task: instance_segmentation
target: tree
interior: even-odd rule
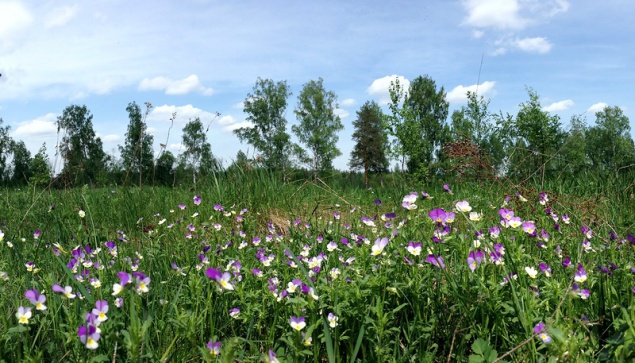
[[[128,104],[126,110],[129,116],[129,122],[124,146],[119,148],[125,169],[134,176],[138,176],[140,185],[145,174],[146,180],[150,178],[153,165],[153,136],[148,134],[145,120],[152,106],[150,103],[146,103],[146,110],[145,115],[142,115],[140,107],[134,102]]]
[[[312,80],[305,84],[299,96],[296,108],[294,112],[299,121],[299,125],[293,125],[292,130],[302,144],[306,145],[310,152],[310,157],[302,157],[303,161],[311,166],[315,179],[319,171],[327,171],[333,168],[332,163],[336,156],[342,155],[336,144],[339,139],[337,133],[343,129],[343,125],[339,116],[333,111],[338,108],[337,97],[334,92],[324,90],[322,77],[316,81]]]
[[[23,141],[12,142],[11,149],[11,153],[13,158],[12,163],[13,167],[11,177],[9,183],[14,186],[19,186],[27,184],[31,176],[30,164],[31,154]]]
[[[440,161],[442,144],[449,140],[450,131],[446,121],[448,116],[449,104],[446,100],[446,94],[442,86],[437,92],[435,81],[428,76],[419,76],[411,83],[407,93],[398,82],[392,82],[390,90],[391,101],[389,105],[393,115],[389,119],[391,134],[397,138],[400,152],[409,172],[416,174],[419,178],[427,176],[434,162]]]
[[[2,126],[3,121],[0,117],[0,182],[4,182],[9,176],[9,171],[7,167],[7,159],[10,154],[11,144],[12,146],[13,141],[9,134],[10,126]]]
[[[349,165],[353,170],[364,169],[364,175],[365,185],[368,186],[368,174],[385,172],[388,168],[388,160],[386,156],[386,148],[388,141],[387,135],[384,130],[383,119],[383,114],[378,104],[374,102],[366,102],[357,113],[357,118],[353,123],[355,130],[351,138],[356,142],[351,154]]]
[[[183,129],[182,142],[186,149],[182,157],[182,161],[184,169],[190,172],[192,176],[194,185],[196,185],[198,175],[208,175],[220,169],[219,163],[212,154],[211,146],[207,141],[206,130],[204,130],[203,125],[198,117],[193,120],[190,120]]]
[[[515,135],[519,138],[523,139],[526,149],[517,151],[523,158],[522,162],[515,165],[515,170],[522,176],[527,177],[535,173],[542,171],[543,175],[555,170],[556,162],[554,156],[558,150],[562,136],[562,132],[560,128],[560,118],[556,115],[550,115],[549,112],[543,110],[537,93],[532,89],[528,87],[529,101],[520,105],[520,109],[515,120]]]
[[[269,169],[279,169],[284,171],[289,161],[289,156],[291,148],[290,136],[286,131],[287,120],[284,115],[287,107],[287,99],[291,94],[286,81],[274,83],[271,79],[262,79],[258,78],[253,88],[253,93],[248,94],[244,102],[244,112],[248,115],[247,120],[251,122],[254,126],[240,128],[233,131],[239,139],[252,145],[261,158],[265,167]]]
[[[591,160],[594,167],[601,172],[617,172],[634,164],[635,162],[635,147],[630,134],[630,123],[628,117],[624,115],[622,110],[618,107],[607,106],[603,110],[596,113],[596,125],[590,128],[587,133],[587,153]]]
[[[582,172],[586,171],[590,165],[590,161],[587,156],[586,149],[587,142],[586,135],[589,130],[582,115],[575,115],[571,117],[569,130],[566,134],[565,140],[560,153],[561,157],[558,168],[561,172],[564,172],[566,176],[575,176]]]
[[[57,118],[58,133],[63,131],[64,135],[59,146],[60,153],[64,161],[64,166],[61,174],[61,178],[64,183],[78,184],[91,183],[96,183],[98,178],[102,177],[106,169],[107,157],[103,150],[103,145],[100,138],[96,137],[93,127],[92,120],[92,115],[85,106],[71,105],[64,110],[62,115]]]
[[[43,144],[39,150],[30,161],[30,166],[31,176],[29,180],[29,183],[36,186],[46,186],[50,183],[51,179],[51,170],[45,144]]]
[[[170,151],[166,151],[159,156],[156,161],[155,176],[154,180],[161,185],[172,185],[174,178],[174,168],[176,163],[176,159]]]

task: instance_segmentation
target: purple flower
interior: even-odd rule
[[[198,206],[199,205],[201,204],[202,200],[203,199],[201,199],[199,194],[197,194],[193,199],[193,203]]]
[[[98,342],[100,338],[100,334],[95,326],[91,324],[86,325],[88,326],[79,326],[77,333],[79,337],[81,342],[89,349],[93,350],[98,347]]]
[[[97,323],[101,323],[109,319],[106,315],[109,309],[108,302],[105,300],[97,300],[95,304],[95,308],[91,311],[94,316],[96,317],[96,321]]]
[[[387,246],[389,242],[388,238],[384,237],[383,238],[379,238],[377,239],[372,247],[372,250],[371,255],[375,256],[381,254],[386,246]]]
[[[290,326],[294,329],[298,331],[302,330],[306,325],[305,319],[306,318],[302,316],[298,317],[292,316],[290,318]]]
[[[546,329],[543,323],[539,322],[534,328],[534,334],[536,335],[546,344],[552,341],[552,338],[546,333]]]
[[[444,191],[445,191],[451,195],[453,195],[453,193],[450,188],[448,184],[444,184],[443,187]]]
[[[572,265],[571,260],[569,256],[566,256],[563,261],[562,264],[565,268],[571,267]]]
[[[551,277],[551,269],[549,265],[545,263],[540,263],[539,268],[547,277]]]
[[[67,298],[72,299],[76,297],[76,295],[72,293],[72,288],[71,286],[67,286],[63,289],[60,285],[54,284],[52,287],[52,291],[61,294],[65,295]]]
[[[587,279],[587,274],[582,265],[583,264],[578,264],[578,268],[576,272],[575,273],[574,280],[577,282],[581,283],[586,281]]]
[[[43,304],[47,301],[45,295],[39,294],[38,290],[32,289],[34,290],[28,290],[26,291],[24,296],[35,306],[36,310],[46,310],[47,308],[45,304]]]
[[[216,342],[212,340],[211,340],[207,343],[206,347],[210,350],[210,354],[213,356],[216,356],[220,354],[220,348],[222,347],[222,343],[220,342]]]
[[[442,224],[445,223],[447,216],[445,211],[441,208],[431,210],[428,214],[428,215],[432,220],[438,224]]]
[[[229,281],[231,277],[231,274],[227,272],[222,273],[218,270],[214,268],[207,268],[206,271],[206,276],[211,279],[215,281],[219,284],[219,289],[233,290],[234,288],[232,284]]]
[[[431,254],[427,256],[426,261],[427,262],[439,268],[444,269],[445,269],[445,267],[443,257]]]
[[[522,227],[525,232],[529,235],[535,235],[536,229],[534,222],[529,221],[525,221],[527,222],[522,223]]]

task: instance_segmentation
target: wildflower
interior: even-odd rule
[[[290,318],[290,326],[294,329],[298,331],[302,330],[306,325],[305,319],[306,318],[302,316],[298,317],[292,316]]]
[[[467,259],[467,262],[469,267],[471,271],[475,271],[476,267],[481,264],[484,258],[484,255],[482,251],[478,250],[475,252],[476,251],[471,251]]]
[[[549,265],[544,263],[540,263],[539,268],[547,277],[551,277],[551,269]]]
[[[583,289],[579,291],[579,295],[581,299],[586,300],[587,300],[590,295],[590,291],[587,289]]]
[[[329,274],[332,279],[336,279],[341,273],[339,269],[337,268],[332,268]]]
[[[446,221],[447,215],[445,211],[441,208],[431,210],[428,214],[428,215],[432,220],[438,224],[444,224]]]
[[[47,309],[46,305],[43,304],[46,302],[46,298],[43,294],[39,294],[38,290],[32,289],[34,290],[28,290],[25,292],[25,296],[36,308],[36,310],[40,310],[42,311]]]
[[[131,282],[132,276],[128,273],[124,271],[122,271],[117,274],[120,280],[120,283],[117,283],[113,284],[113,291],[112,296],[115,296],[119,294],[127,284]]]
[[[371,227],[375,227],[375,223],[370,219],[366,217],[361,217],[362,222],[366,225]]]
[[[336,328],[334,327],[338,326],[338,322],[339,318],[331,312],[328,315],[327,319],[331,328]]]
[[[522,225],[522,219],[516,215],[509,220],[509,226],[513,228],[516,228]]]
[[[539,196],[539,204],[543,205],[547,205],[546,204],[549,200],[548,195],[544,193],[540,193]]]
[[[522,227],[525,232],[530,235],[534,235],[535,231],[536,231],[536,227],[533,221],[527,221],[523,223],[522,222]]]
[[[525,267],[525,271],[526,271],[530,278],[535,279],[537,275],[538,271],[535,268],[531,267]]]
[[[237,319],[239,317],[240,313],[240,308],[233,308],[229,310],[229,314],[231,318]]]
[[[89,349],[93,350],[98,347],[98,343],[97,343],[100,338],[100,334],[96,327],[96,326],[89,324],[86,326],[79,326],[77,333],[79,337],[81,342]]]
[[[218,270],[213,268],[208,268],[206,271],[206,276],[211,279],[216,281],[219,285],[219,289],[233,290],[234,289],[233,285],[229,281],[231,276],[228,272],[222,273]]]
[[[116,298],[114,303],[117,308],[119,308],[123,307],[123,298],[119,297],[120,298]]]
[[[446,185],[443,185],[443,189],[448,193],[451,195],[453,195],[453,193],[450,188],[448,184],[444,184]]]
[[[35,231],[33,236],[35,240],[39,239],[40,235],[41,235],[41,231],[39,230],[37,230]]]
[[[500,229],[498,226],[495,226],[489,229],[490,237],[493,239],[497,239],[500,235],[501,230]]]
[[[302,336],[303,344],[306,346],[310,346],[312,343],[312,338],[311,336],[307,336],[306,333],[302,332]]]
[[[542,229],[539,235],[539,237],[542,241],[547,242],[548,242],[550,238],[550,234],[546,231],[543,229]]]
[[[187,275],[185,274],[183,268],[179,267],[174,261],[173,263],[172,261],[171,266],[175,271],[178,274],[182,276],[183,276]]]
[[[371,255],[375,256],[381,254],[387,245],[389,241],[388,238],[384,237],[383,238],[379,238],[377,239],[372,247],[372,251]]]
[[[455,206],[458,211],[465,213],[470,212],[472,209],[472,207],[470,206],[468,201],[459,201],[461,202],[457,202]]]
[[[34,262],[27,262],[25,265],[26,268],[28,272],[30,272],[37,273],[39,270],[36,266]]]
[[[202,200],[200,197],[201,196],[197,194],[197,195],[193,197],[193,203],[198,206],[199,205],[201,204]]]
[[[220,348],[222,347],[222,343],[220,342],[216,342],[212,340],[211,340],[207,343],[206,347],[210,350],[210,354],[213,356],[216,356],[220,354]]]
[[[4,271],[0,271],[0,279],[4,280],[5,281],[9,281],[9,277],[7,273]]]
[[[477,222],[481,220],[482,218],[482,214],[480,214],[477,212],[470,212],[469,215],[469,219],[472,221]]]
[[[81,210],[79,210],[78,214],[80,218],[84,219],[86,214],[85,211]]]
[[[527,202],[528,200],[524,197],[518,192],[517,191],[516,195],[518,199],[522,202]]]
[[[444,269],[445,269],[444,261],[442,257],[441,256],[437,256],[433,254],[429,254],[426,259],[427,262],[439,268]]]
[[[500,214],[501,219],[503,219],[509,222],[514,215],[514,212],[511,210],[503,208],[498,211],[499,216]]]
[[[135,277],[136,281],[136,285],[135,289],[139,295],[149,292],[149,290],[148,285],[149,285],[151,281],[150,277],[147,276],[141,272],[133,272],[133,276]]]
[[[578,264],[578,270],[575,272],[574,281],[581,283],[585,282],[587,279],[587,274],[582,265],[583,264]]]
[[[72,293],[72,288],[71,286],[67,286],[63,288],[59,285],[56,284],[52,286],[52,291],[62,294],[68,298],[69,299],[73,299],[77,296],[76,295]]]
[[[582,243],[582,247],[585,252],[593,252],[594,250],[592,246],[590,241],[586,240],[585,239]]]
[[[291,294],[297,291],[298,288],[302,286],[302,280],[296,279],[295,279],[288,283],[288,286],[286,290]]]
[[[569,216],[565,214],[561,216],[563,223],[568,225],[569,223],[570,225],[570,220]]]
[[[97,278],[90,278],[90,281],[89,279],[91,286],[93,286],[95,288],[99,288],[101,287],[101,283],[99,279]]]
[[[445,222],[448,224],[454,223],[453,222],[455,218],[455,213],[451,212],[446,212],[446,218]]]
[[[563,267],[567,268],[572,266],[571,260],[569,256],[566,256],[563,261],[562,263]]]
[[[1,241],[3,240],[5,235],[1,229],[0,231],[0,241]]]
[[[552,338],[546,333],[546,329],[543,323],[539,322],[534,328],[534,334],[536,335],[546,344],[552,341]]]
[[[18,320],[19,324],[25,324],[25,325],[29,323],[29,320],[32,316],[31,308],[30,307],[26,307],[20,306],[17,311],[15,316]]]
[[[271,348],[268,352],[268,354],[265,358],[264,361],[267,363],[280,363],[280,362],[277,358],[274,351]]]
[[[408,210],[412,210],[417,209],[418,206],[415,204],[419,195],[415,192],[411,192],[411,193],[403,197],[402,203],[402,207],[403,207]]]
[[[95,308],[91,311],[94,316],[96,316],[96,321],[99,323],[106,321],[108,318],[106,315],[109,309],[108,302],[105,300],[97,300],[95,304]]]

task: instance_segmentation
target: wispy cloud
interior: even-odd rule
[[[57,117],[55,113],[49,113],[32,120],[20,123],[13,133],[14,137],[25,138],[38,137],[36,138],[49,137],[54,137],[57,133],[56,121]]]
[[[203,123],[210,121],[216,117],[215,113],[209,112],[189,104],[181,106],[171,105],[165,105],[154,107],[150,113],[148,114],[147,121],[152,122],[169,122],[175,113],[176,114],[175,123],[184,124],[190,120],[199,117]]]
[[[455,104],[461,104],[467,102],[467,92],[478,92],[479,95],[486,95],[492,93],[496,82],[492,81],[486,81],[478,85],[476,84],[467,86],[459,85],[457,86],[447,93],[446,98],[448,102]]]
[[[598,112],[603,111],[608,105],[608,104],[603,102],[599,102],[594,104],[587,109],[587,112],[590,113],[594,114]]]
[[[398,80],[401,86],[407,91],[410,86],[410,81],[403,76],[397,75],[391,75],[376,79],[375,79],[367,89],[367,93],[377,101],[381,105],[385,105],[390,102],[390,98],[389,89],[391,82]]]
[[[193,74],[181,80],[173,80],[167,77],[161,76],[143,79],[140,83],[138,89],[142,91],[156,90],[165,91],[165,94],[170,95],[183,95],[195,92],[208,96],[213,95],[213,89],[202,85],[199,80],[197,74]]]
[[[65,25],[74,18],[78,11],[78,6],[63,6],[54,9],[46,16],[45,25],[47,28],[51,28]]]
[[[549,112],[558,112],[566,110],[574,106],[576,104],[570,99],[566,99],[568,100],[564,100],[556,102],[555,102],[545,107],[543,107],[543,110]]]

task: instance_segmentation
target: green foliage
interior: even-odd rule
[[[2,126],[3,122],[2,118],[0,118],[0,182],[7,180],[9,177],[9,171],[6,164],[7,159],[10,154],[11,145],[13,144],[13,141],[9,134],[10,129],[10,125]]]
[[[140,108],[134,101],[126,107],[129,117],[129,121],[124,146],[119,146],[120,153],[123,161],[123,166],[132,180],[138,179],[141,185],[142,180],[148,181],[152,175],[153,161],[154,156],[152,147],[154,140],[153,136],[147,133],[147,127],[145,120],[152,106],[146,102],[146,111],[143,116]]]
[[[31,154],[22,140],[17,142],[13,142],[11,146],[12,162],[12,174],[9,183],[14,186],[19,186],[27,184],[32,175],[32,171],[30,167]]]
[[[190,175],[193,184],[196,185],[198,177],[209,175],[216,171],[220,170],[220,163],[214,156],[211,150],[211,146],[207,140],[207,129],[205,129],[201,120],[197,117],[187,123],[183,129],[182,142],[186,150],[182,155],[179,165],[179,169],[183,176]]]
[[[103,180],[108,159],[103,150],[103,145],[101,139],[96,136],[93,127],[92,120],[93,116],[85,106],[72,105],[65,108],[61,116],[57,117],[57,123],[58,133],[62,132],[63,136],[59,146],[60,153],[64,161],[63,169],[57,180],[63,185],[72,185],[95,184]]]
[[[596,125],[590,128],[587,133],[587,153],[595,169],[604,172],[617,173],[631,167],[635,164],[635,145],[630,134],[630,123],[628,117],[625,116],[620,108],[607,106],[605,109],[596,113]]]
[[[446,94],[442,86],[437,92],[435,81],[428,76],[420,76],[411,82],[408,93],[398,81],[392,82],[389,90],[391,101],[389,105],[392,115],[387,118],[390,133],[395,139],[395,152],[401,157],[402,169],[406,167],[409,172],[415,174],[420,180],[436,172],[436,167],[432,164],[442,161],[441,146],[450,139],[450,130],[446,120],[448,116],[449,103],[445,100]]]
[[[388,171],[388,160],[386,156],[386,151],[388,144],[388,138],[383,125],[383,114],[378,104],[374,102],[366,102],[357,113],[357,119],[352,123],[355,130],[352,136],[355,145],[351,153],[351,157],[349,165],[352,170],[364,169],[364,173],[365,185],[368,185],[368,173],[380,173]]]
[[[330,171],[333,167],[332,163],[335,158],[341,154],[336,145],[339,138],[337,133],[344,128],[340,118],[334,111],[338,107],[336,94],[331,91],[326,91],[323,85],[323,81],[321,77],[316,81],[312,80],[304,85],[298,97],[298,101],[294,112],[299,122],[298,126],[293,124],[292,130],[302,144],[308,148],[310,154],[301,159],[310,166],[316,178],[318,172]]]
[[[29,166],[31,172],[31,176],[29,179],[29,184],[34,185],[40,187],[48,186],[51,180],[51,168],[46,150],[45,143],[40,148],[38,152],[30,161]]]
[[[248,115],[246,120],[252,123],[253,127],[245,127],[235,130],[234,133],[241,141],[245,141],[253,146],[259,157],[263,166],[269,169],[285,170],[290,161],[289,157],[293,147],[286,129],[287,121],[285,117],[285,113],[287,106],[287,98],[292,94],[285,80],[275,83],[270,79],[262,79],[258,78],[253,88],[253,93],[248,94],[244,102],[244,112]]]

